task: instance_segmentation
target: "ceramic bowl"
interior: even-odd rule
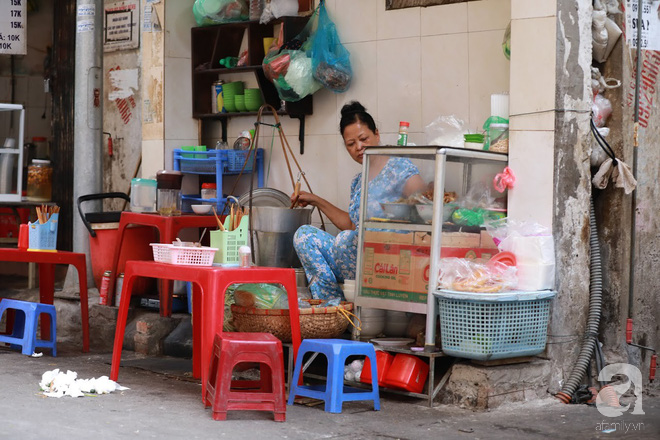
[[[198,204],[194,204],[190,206],[192,207],[192,209],[195,214],[203,215],[208,214],[211,212],[212,205]]]
[[[386,218],[394,220],[401,220],[408,221],[411,219],[412,209],[414,205],[403,203],[380,203],[383,210],[385,212]]]

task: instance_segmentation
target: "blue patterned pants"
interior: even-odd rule
[[[294,247],[305,271],[309,284],[310,291],[314,299],[320,299],[343,298],[342,292],[338,285],[346,279],[355,279],[358,235],[357,231],[351,230],[341,231],[336,237],[315,227],[308,225],[303,225],[296,232],[294,236]]]

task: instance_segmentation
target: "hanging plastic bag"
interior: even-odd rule
[[[279,97],[283,100],[293,102],[298,101],[315,92],[322,87],[313,77],[312,61],[310,57],[310,53],[314,38],[314,31],[318,22],[318,8],[311,17],[303,30],[294,38],[281,45],[279,49],[271,47],[263,62],[263,68],[267,78],[271,80],[277,89]],[[280,33],[279,39],[283,38]]]
[[[203,26],[212,25],[222,23],[240,21],[245,21],[249,19],[249,8],[246,0],[195,0],[193,7],[193,14],[198,25]]]
[[[336,93],[341,93],[348,90],[352,77],[352,71],[350,63],[350,53],[341,43],[334,23],[330,18],[326,9],[324,1],[321,1],[319,8],[318,30],[315,35],[312,50],[312,55],[314,75],[315,79],[328,89]]]

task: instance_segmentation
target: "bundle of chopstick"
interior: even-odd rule
[[[218,225],[219,229],[223,231],[232,231],[238,228],[243,217],[243,216],[248,215],[248,210],[245,208],[238,207],[238,205],[235,209],[233,204],[230,208],[229,221],[229,226],[228,228],[224,226],[217,214],[215,207],[212,208]]]
[[[39,206],[41,207],[36,207],[36,211],[39,223],[43,224],[47,222],[53,214],[59,213],[60,207],[56,205],[52,206],[44,205]]]

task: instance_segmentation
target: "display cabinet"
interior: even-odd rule
[[[20,202],[22,197],[23,169],[24,169],[23,156],[24,126],[25,111],[22,105],[16,104],[4,104],[0,103],[0,202]]]
[[[357,294],[355,302],[358,307],[374,308],[426,314],[425,348],[429,351],[435,350],[436,304],[433,294],[438,277],[440,257],[488,258],[498,251],[492,241],[472,214],[496,218],[505,216],[506,197],[493,189],[493,179],[507,165],[508,155],[477,150],[432,146],[416,147],[373,147],[366,150],[363,163],[360,215],[356,277]]]

